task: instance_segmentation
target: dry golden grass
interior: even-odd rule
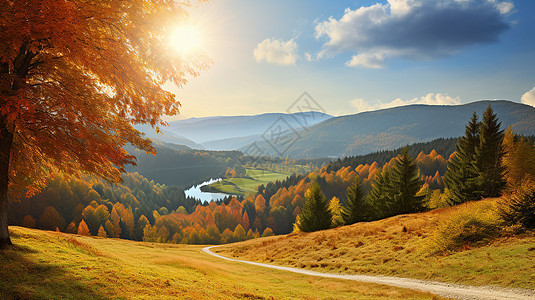
[[[87,237],[15,227],[9,227],[15,247],[0,252],[0,299],[268,299],[423,299],[440,298],[429,294],[393,287],[342,280],[313,277],[222,260],[203,253],[200,246],[143,243],[123,240]]]
[[[475,285],[493,285],[510,287],[535,289],[535,240],[533,232],[521,236],[507,235],[475,246],[436,253],[437,230],[447,230],[448,220],[453,220],[464,214],[479,213],[487,207],[493,207],[498,199],[486,199],[481,201],[462,204],[455,207],[439,209],[424,213],[398,216],[374,222],[362,223],[311,233],[301,233],[251,240],[214,249],[214,252],[230,257],[334,273],[384,275],[450,282]]]

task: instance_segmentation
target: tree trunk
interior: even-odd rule
[[[13,141],[13,133],[7,129],[7,123],[3,115],[0,122],[0,249],[3,249],[12,244],[9,237],[8,224],[8,206],[9,200],[8,193],[9,171],[9,165],[11,148]]]

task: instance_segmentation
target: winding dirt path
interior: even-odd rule
[[[210,246],[202,249],[203,252],[221,259],[274,269],[308,275],[365,282],[382,284],[432,293],[445,297],[459,299],[506,299],[531,300],[535,299],[535,291],[531,290],[509,289],[494,287],[483,287],[467,286],[455,284],[396,277],[363,275],[349,275],[319,272],[303,269],[273,265],[229,258],[222,256],[211,251],[210,249],[218,246]]]

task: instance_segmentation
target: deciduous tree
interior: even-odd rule
[[[178,114],[179,103],[173,94],[163,89],[164,82],[172,82],[179,86],[185,85],[187,76],[194,76],[207,65],[207,60],[199,56],[187,58],[181,55],[173,55],[167,37],[177,24],[184,21],[187,15],[183,1],[125,0],[121,1],[46,0],[2,1],[0,5],[0,108],[0,248],[10,244],[7,222],[8,191],[32,194],[45,184],[45,178],[56,171],[71,176],[84,172],[100,176],[112,182],[121,182],[120,173],[127,164],[134,164],[135,158],[124,150],[123,146],[130,144],[153,153],[151,142],[131,125],[146,122],[156,128],[163,123],[162,116]]]

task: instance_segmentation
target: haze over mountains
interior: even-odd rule
[[[283,154],[295,158],[341,157],[365,154],[373,152],[398,148],[409,144],[429,141],[439,138],[458,137],[464,135],[465,125],[475,111],[481,119],[482,113],[490,103],[502,124],[502,130],[511,125],[515,133],[523,135],[535,135],[535,108],[524,104],[501,100],[499,101],[479,101],[463,105],[447,106],[412,105],[331,118],[300,132],[293,145]],[[267,154],[275,155],[279,153],[265,142],[257,142],[257,146],[265,150]]]
[[[162,128],[163,135],[157,135],[144,128],[139,128],[145,132],[149,132],[148,136],[165,143],[180,144],[193,149],[220,150],[237,150],[246,151],[253,143],[267,155],[289,156],[293,158],[305,158],[338,157],[360,155],[378,151],[395,149],[409,144],[430,141],[437,138],[457,137],[464,134],[464,128],[474,111],[480,116],[490,103],[498,116],[504,129],[511,125],[516,134],[535,135],[535,108],[524,104],[502,100],[484,100],[466,104],[448,106],[412,105],[336,117],[317,112],[311,112],[292,114],[281,114],[273,113],[250,116],[230,116],[195,118],[171,122],[169,127]],[[279,130],[277,138],[282,136],[286,143],[283,147],[277,144],[270,132],[275,128]],[[304,127],[303,118],[308,122]]]
[[[291,114],[277,113],[271,113],[249,116],[221,116],[198,118],[192,118],[170,122],[168,127],[161,128],[163,135],[156,134],[150,127],[138,127],[139,130],[145,132],[148,137],[158,139],[164,142],[182,144],[194,149],[215,150],[235,150],[258,140],[262,139],[261,135],[269,129],[271,125],[282,119],[290,126],[296,130],[300,130],[304,127],[311,126],[332,117],[332,116],[319,112],[300,112]]]

